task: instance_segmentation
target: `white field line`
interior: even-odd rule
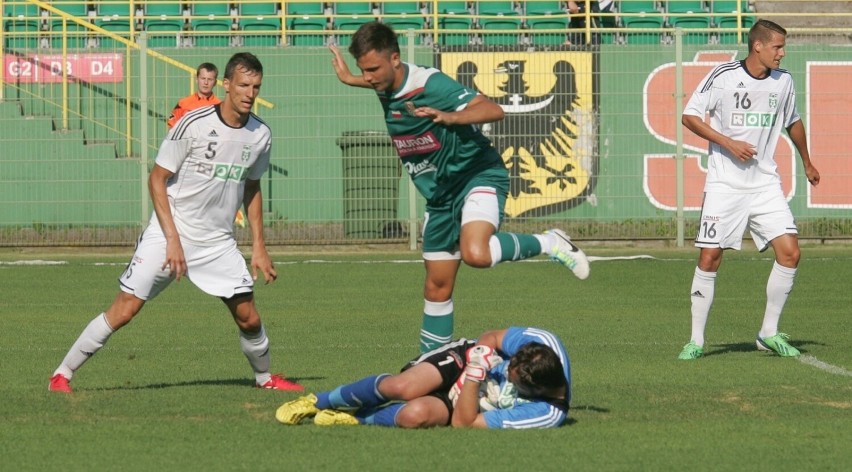
[[[812,366],[829,373],[837,375],[848,376],[852,376],[852,372],[842,367],[829,364],[822,361],[811,355],[802,355],[797,358],[802,363]]]

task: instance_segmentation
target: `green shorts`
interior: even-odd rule
[[[498,224],[503,221],[505,205],[509,189],[509,178],[508,171],[504,168],[491,168],[477,174],[456,194],[443,200],[439,203],[427,203],[422,237],[424,253],[447,252],[452,254],[458,251],[461,228],[462,212],[465,200],[472,189],[479,187],[485,187],[494,189],[497,197],[497,215],[493,215]]]

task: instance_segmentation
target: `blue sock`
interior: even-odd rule
[[[365,411],[359,411],[356,416],[362,424],[390,427],[396,427],[395,418],[400,409],[405,406],[405,403],[394,403],[387,405]]]
[[[387,402],[388,400],[378,392],[378,385],[381,380],[391,374],[380,374],[378,375],[370,376],[349,384],[338,387],[330,391],[317,394],[317,408],[322,409],[355,408],[363,408],[376,406]]]

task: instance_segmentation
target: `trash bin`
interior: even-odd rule
[[[346,238],[359,239],[376,239],[400,236],[387,228],[395,228],[400,225],[397,221],[399,186],[401,171],[400,161],[387,133],[379,131],[352,131],[343,133],[336,143],[342,149],[344,221],[344,234]]]

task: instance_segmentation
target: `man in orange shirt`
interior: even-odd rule
[[[212,93],[217,81],[218,69],[214,64],[205,62],[199,65],[196,72],[197,92],[181,99],[174,108],[167,122],[168,128],[172,128],[185,113],[191,110],[205,106],[219,104],[221,100]]]

